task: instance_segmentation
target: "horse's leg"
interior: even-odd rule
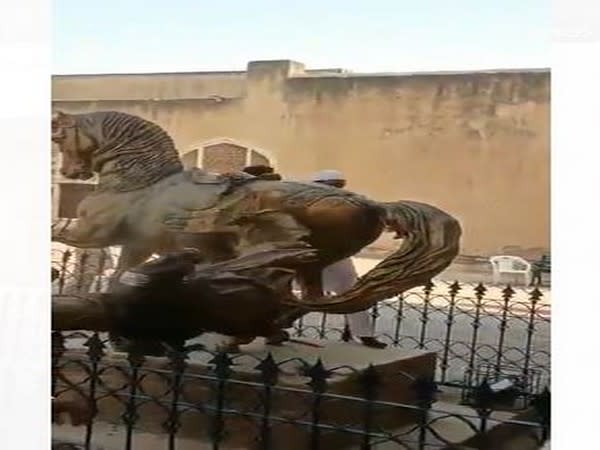
[[[114,245],[118,237],[115,232],[114,220],[108,220],[101,214],[89,214],[86,218],[70,219],[60,219],[52,224],[52,240],[80,248],[102,248]],[[122,249],[118,264],[109,284],[113,284],[125,270],[143,262],[152,254],[152,249],[145,246],[124,245]],[[109,333],[109,338],[114,348],[119,351],[135,351],[147,354],[164,354],[162,344],[156,342],[138,341],[129,341],[118,336],[113,333]]]
[[[104,248],[115,244],[114,229],[87,219],[78,218],[76,219],[66,219],[62,218],[52,223],[51,234],[51,238],[53,242],[59,242],[71,246],[81,248]]]

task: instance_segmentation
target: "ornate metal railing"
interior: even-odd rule
[[[538,392],[541,386],[549,382],[550,370],[550,291],[536,288],[526,289],[508,286],[502,287],[435,281],[429,285],[411,290],[398,297],[381,302],[370,311],[375,333],[379,338],[396,347],[436,351],[438,358],[437,382],[444,385],[470,387],[485,374],[487,378],[517,377],[520,383],[528,385],[531,392]],[[106,251],[75,251],[68,249],[56,251],[53,256],[53,266],[60,273],[55,285],[56,292],[101,290],[102,276],[114,263]],[[312,313],[295,322],[292,334],[297,337],[337,340],[348,340],[350,335],[343,316]]]
[[[548,294],[537,288],[528,291],[508,286],[501,288],[493,286],[438,282],[424,287],[411,290],[396,298],[381,302],[370,311],[376,336],[394,346],[436,351],[439,356],[438,381],[444,384],[467,384],[481,370],[488,370],[492,364],[497,375],[506,370],[520,369],[522,377],[548,378],[550,374],[550,307]],[[297,322],[294,331],[295,336],[346,340],[350,336],[343,317],[320,314],[310,314]]]
[[[163,437],[161,447],[155,442],[152,448],[177,449],[182,441],[193,439],[209,444],[214,450],[242,448],[279,450],[349,448],[376,450],[384,443],[386,449],[441,449],[462,448],[450,431],[460,426],[468,439],[478,441],[481,449],[493,439],[497,448],[536,448],[549,437],[549,391],[535,395],[527,394],[528,420],[504,417],[495,409],[509,389],[498,389],[485,380],[472,393],[472,409],[468,412],[450,411],[435,404],[438,388],[432,379],[400,371],[393,373],[371,366],[358,370],[351,367],[328,367],[319,359],[310,362],[296,357],[277,361],[270,355],[261,358],[248,354],[232,355],[209,351],[199,345],[189,346],[183,352],[167,349],[167,358],[153,358],[132,354],[116,357],[106,351],[107,343],[96,333],[89,335],[78,333],[67,335],[55,331],[53,335],[52,371],[53,375],[52,391],[56,399],[73,398],[85,399],[95,412],[95,419],[88,423],[83,434],[81,448],[94,448],[94,444],[103,444],[100,425],[110,421],[120,434],[120,447],[126,450],[147,448],[142,435],[146,429]],[[385,400],[389,385],[396,389],[404,385],[406,403]],[[86,338],[85,350],[69,350],[69,340]],[[354,390],[340,390],[335,387],[340,378],[353,383]],[[498,446],[503,427],[507,447]],[[507,440],[521,438],[517,447]],[[196,365],[192,360],[205,362]]]

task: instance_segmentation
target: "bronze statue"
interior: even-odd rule
[[[245,173],[264,179],[271,180],[283,180],[280,174],[276,173],[272,167],[264,165],[254,165],[245,167],[242,171]]]
[[[243,172],[226,175],[211,174],[199,169],[184,171],[172,140],[161,127],[142,118],[119,112],[96,112],[85,114],[54,114],[52,124],[52,137],[62,152],[62,175],[75,179],[85,179],[99,173],[97,189],[80,203],[77,219],[53,223],[52,239],[76,247],[88,248],[123,245],[116,276],[143,262],[154,253],[162,253],[187,247],[197,248],[209,262],[227,261],[264,248],[312,248],[317,252],[314,261],[294,267],[304,293],[302,300],[294,300],[299,305],[314,310],[342,313],[350,313],[366,309],[379,301],[426,282],[450,264],[457,253],[461,231],[458,222],[447,214],[431,206],[412,202],[379,203],[352,192],[319,184],[262,179]],[[335,298],[323,298],[320,277],[323,267],[356,253],[376,239],[386,227],[404,235],[402,246],[359,280],[354,288]]]
[[[66,330],[86,328],[118,334],[124,347],[130,351],[135,349],[144,353],[159,355],[164,352],[164,343],[175,349],[182,348],[186,340],[208,332],[216,332],[238,338],[227,350],[237,349],[238,344],[248,343],[258,336],[272,338],[279,335],[281,341],[289,339],[282,329],[291,326],[295,318],[307,311],[295,303],[290,284],[297,273],[289,267],[297,267],[315,260],[316,251],[312,249],[293,249],[273,248],[260,250],[228,261],[212,264],[206,262],[202,254],[194,248],[165,254],[156,259],[127,270],[115,282],[109,293],[82,296],[58,295],[53,297],[53,329]]]

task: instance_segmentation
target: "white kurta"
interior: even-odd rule
[[[331,265],[325,268],[322,273],[323,290],[327,293],[338,294],[342,294],[351,288],[357,280],[358,276],[353,262],[351,258],[346,258]],[[358,337],[364,337],[373,336],[373,328],[370,314],[368,310],[364,310],[353,314],[346,315],[346,320],[353,336]]]

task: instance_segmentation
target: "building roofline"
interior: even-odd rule
[[[212,75],[216,76],[227,75],[245,75],[247,71],[182,71],[180,72],[144,72],[102,73],[78,73],[74,74],[68,73],[59,73],[50,75],[53,77],[61,77],[65,78],[70,77],[100,77],[123,76],[161,76],[184,75]]]
[[[551,68],[524,68],[502,69],[493,69],[445,71],[426,71],[404,72],[354,72],[338,68],[333,69],[314,69],[306,70],[304,75],[296,75],[291,78],[328,76],[349,77],[366,77],[415,76],[424,75],[428,76],[435,75],[457,75],[480,74],[519,73],[551,73]],[[52,78],[67,78],[108,77],[121,76],[119,77],[152,76],[197,75],[213,76],[236,75],[246,75],[247,71],[195,71],[163,72],[95,73],[65,74],[52,74]]]
[[[426,71],[404,72],[352,72],[348,71],[333,75],[341,78],[346,77],[399,77],[422,76],[453,75],[491,74],[514,73],[551,73],[551,68],[519,68],[517,69],[489,69],[475,70],[453,71]],[[302,75],[294,76],[299,78],[306,77],[312,77],[320,75],[318,74],[313,75],[307,71],[306,75]],[[332,74],[327,74],[327,76],[332,76]]]

